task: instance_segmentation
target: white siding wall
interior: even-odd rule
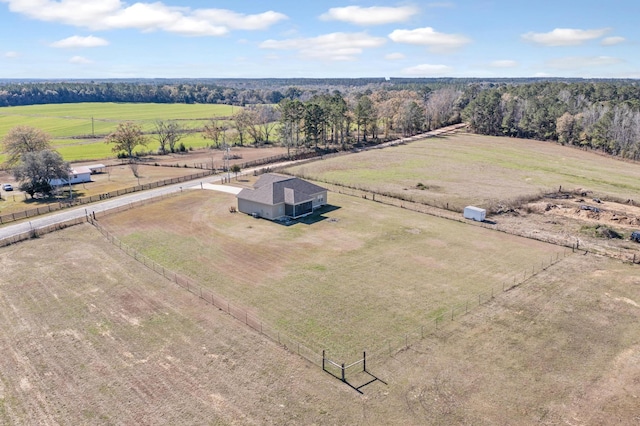
[[[256,214],[261,217],[269,219],[275,219],[279,217],[284,215],[284,205],[280,205],[272,206],[254,202],[247,200],[242,199],[238,199],[238,210],[243,213],[250,214]],[[280,214],[280,210],[282,211]]]
[[[324,191],[324,192],[316,194],[314,196],[312,204],[312,208],[315,209],[326,204],[327,204],[327,191]]]

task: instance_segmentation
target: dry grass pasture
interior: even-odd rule
[[[472,307],[478,304],[478,294],[517,280],[566,251],[560,247],[388,206],[358,198],[330,193],[329,202],[333,207],[312,223],[298,223],[288,226],[229,212],[229,206],[235,205],[235,196],[213,191],[195,190],[185,194],[132,210],[107,216],[99,221],[125,243],[162,265],[193,278],[205,288],[233,301],[317,352],[327,349],[334,356],[347,362],[365,350],[388,348],[387,340],[398,340],[407,333],[425,325],[432,325],[436,317],[450,311],[449,307],[470,301]]]
[[[548,142],[458,133],[452,135],[426,139],[382,150],[373,150],[298,166],[290,169],[293,174],[317,180],[406,197],[416,201],[458,210],[469,204],[493,210],[501,206],[509,206],[519,199],[536,197],[544,192],[558,190],[561,185],[564,190],[584,189],[600,195],[604,194],[626,200],[636,198],[640,203],[640,167],[636,164]]]
[[[182,289],[158,276],[115,248],[87,224],[0,249],[0,260],[4,273],[0,280],[0,424],[347,424],[380,425],[468,424],[481,425],[508,424],[636,424],[640,419],[640,329],[636,326],[640,315],[640,273],[638,267],[595,256],[572,255],[514,289],[442,327],[438,333],[369,367],[388,384],[377,382],[365,387],[362,395]]]
[[[0,256],[3,273],[0,282],[0,424],[24,425],[65,424],[216,424],[289,424],[340,423],[341,419],[357,420],[357,411],[348,414],[351,392],[337,381],[326,379],[325,374],[168,281],[160,278],[111,245],[91,225],[83,225],[3,249]]]

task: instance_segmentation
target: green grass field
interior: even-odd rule
[[[104,136],[115,130],[120,122],[131,121],[139,123],[145,132],[153,132],[155,120],[178,120],[187,128],[201,128],[207,120],[213,117],[227,117],[233,114],[235,107],[226,105],[178,104],[129,104],[107,103],[81,103],[77,104],[55,104],[0,108],[0,140],[12,128],[19,125],[25,125],[38,128],[50,134],[55,138],[52,142],[53,146],[68,162],[109,158],[114,156],[109,146],[105,145],[101,139],[91,139],[91,135]],[[185,137],[182,141],[187,147],[196,148],[203,147],[212,142],[204,140],[198,133]],[[154,152],[158,147],[158,142],[152,139],[148,148],[138,148]],[[4,160],[0,155],[0,161]]]
[[[192,277],[209,289],[256,313],[259,317],[312,348],[329,350],[337,356],[352,356],[365,349],[379,348],[389,339],[395,339],[425,324],[432,325],[435,317],[449,311],[451,305],[478,300],[478,294],[510,282],[563,250],[559,247],[421,214],[353,197],[330,194],[329,203],[338,208],[327,213],[325,219],[311,224],[300,223],[287,227],[241,214],[229,214],[228,206],[235,204],[235,196],[209,191],[197,191],[127,212],[107,216],[100,221],[126,242],[162,265]]]
[[[640,168],[637,163],[626,162],[592,152],[562,146],[549,142],[484,136],[461,133],[445,137],[432,138],[383,150],[373,150],[298,166],[289,169],[294,174],[325,182],[337,183],[378,192],[387,193],[438,206],[448,205],[460,211],[467,205],[472,204],[492,210],[500,205],[508,205],[518,199],[535,196],[544,191],[558,190],[561,185],[564,190],[582,189],[592,191],[600,196],[605,194],[623,199],[640,199]],[[422,184],[424,189],[419,189],[417,184]]]

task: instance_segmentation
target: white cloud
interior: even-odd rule
[[[622,43],[626,41],[627,40],[623,37],[617,36],[611,36],[613,37],[608,37],[604,38],[601,42],[601,45],[606,46],[610,46]]]
[[[6,58],[16,58],[20,56],[20,55],[18,52],[14,51],[6,51],[3,56]]]
[[[362,53],[365,48],[375,48],[381,46],[387,42],[384,38],[376,37],[371,36],[365,33],[344,33],[338,32],[324,35],[312,38],[304,38],[280,40],[267,40],[261,43],[259,47],[265,49],[292,50],[298,51],[300,55],[306,58],[337,61],[342,60],[353,60]]]
[[[579,45],[587,41],[602,37],[611,30],[609,28],[595,29],[589,30],[556,28],[552,31],[547,33],[538,33],[530,32],[522,35],[522,38],[533,43],[549,46],[568,46]]]
[[[413,76],[444,76],[451,75],[453,68],[449,66],[440,64],[422,64],[403,69],[402,72],[403,74]]]
[[[49,46],[59,48],[88,48],[95,47],[106,46],[110,43],[106,40],[92,35],[86,37],[76,36],[72,36],[65,39],[54,42]]]
[[[75,56],[71,58],[70,58],[69,62],[75,64],[90,64],[94,62],[91,60],[81,56]]]
[[[287,19],[286,15],[271,11],[253,15],[246,15],[223,9],[196,9],[168,6],[161,2],[147,3],[139,2],[129,5],[119,0],[88,1],[84,0],[0,0],[0,2],[8,3],[10,11],[41,21],[54,22],[98,30],[121,29],[137,29],[143,31],[165,31],[190,36],[221,36],[234,29],[247,30],[258,30],[265,29],[282,20]]]
[[[463,35],[439,33],[430,27],[428,27],[411,30],[394,30],[388,37],[395,42],[428,46],[431,51],[437,53],[445,53],[459,48],[472,41]]]
[[[518,66],[518,62],[513,60],[495,60],[490,63],[490,66],[496,68],[513,68]]]
[[[327,12],[321,15],[319,19],[327,21],[334,20],[346,22],[357,25],[365,26],[370,25],[379,25],[402,22],[406,21],[419,12],[417,8],[412,6],[392,7],[370,7],[348,6],[344,7],[332,8]]]
[[[614,65],[623,62],[622,59],[608,56],[596,56],[582,57],[575,56],[571,57],[566,57],[553,59],[546,62],[547,66],[558,69],[573,69],[597,67]]]
[[[205,9],[203,10],[196,10],[193,15],[196,17],[205,19],[206,21],[216,25],[224,25],[231,29],[246,30],[264,30],[281,21],[289,18],[284,14],[272,11],[251,15],[240,14],[233,11],[221,9]]]
[[[390,60],[400,60],[405,58],[405,56],[403,53],[395,52],[396,53],[387,54],[385,57],[385,59]]]
[[[455,4],[451,2],[433,2],[435,3],[431,3],[427,4],[427,7],[430,8],[454,8],[455,6]]]

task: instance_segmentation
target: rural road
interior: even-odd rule
[[[50,214],[37,217],[21,222],[0,227],[0,240],[31,231],[32,230],[83,217],[94,212],[100,213],[130,204],[189,189],[199,187],[203,184],[220,184],[225,175],[216,175],[196,180],[138,192],[103,201],[65,210]],[[433,137],[456,130],[465,125],[454,125],[406,138],[367,148],[362,150],[376,149],[387,147],[428,137]],[[298,161],[290,161],[279,163],[274,163],[270,167],[280,167],[294,164]],[[265,166],[244,170],[242,174],[251,174]]]

